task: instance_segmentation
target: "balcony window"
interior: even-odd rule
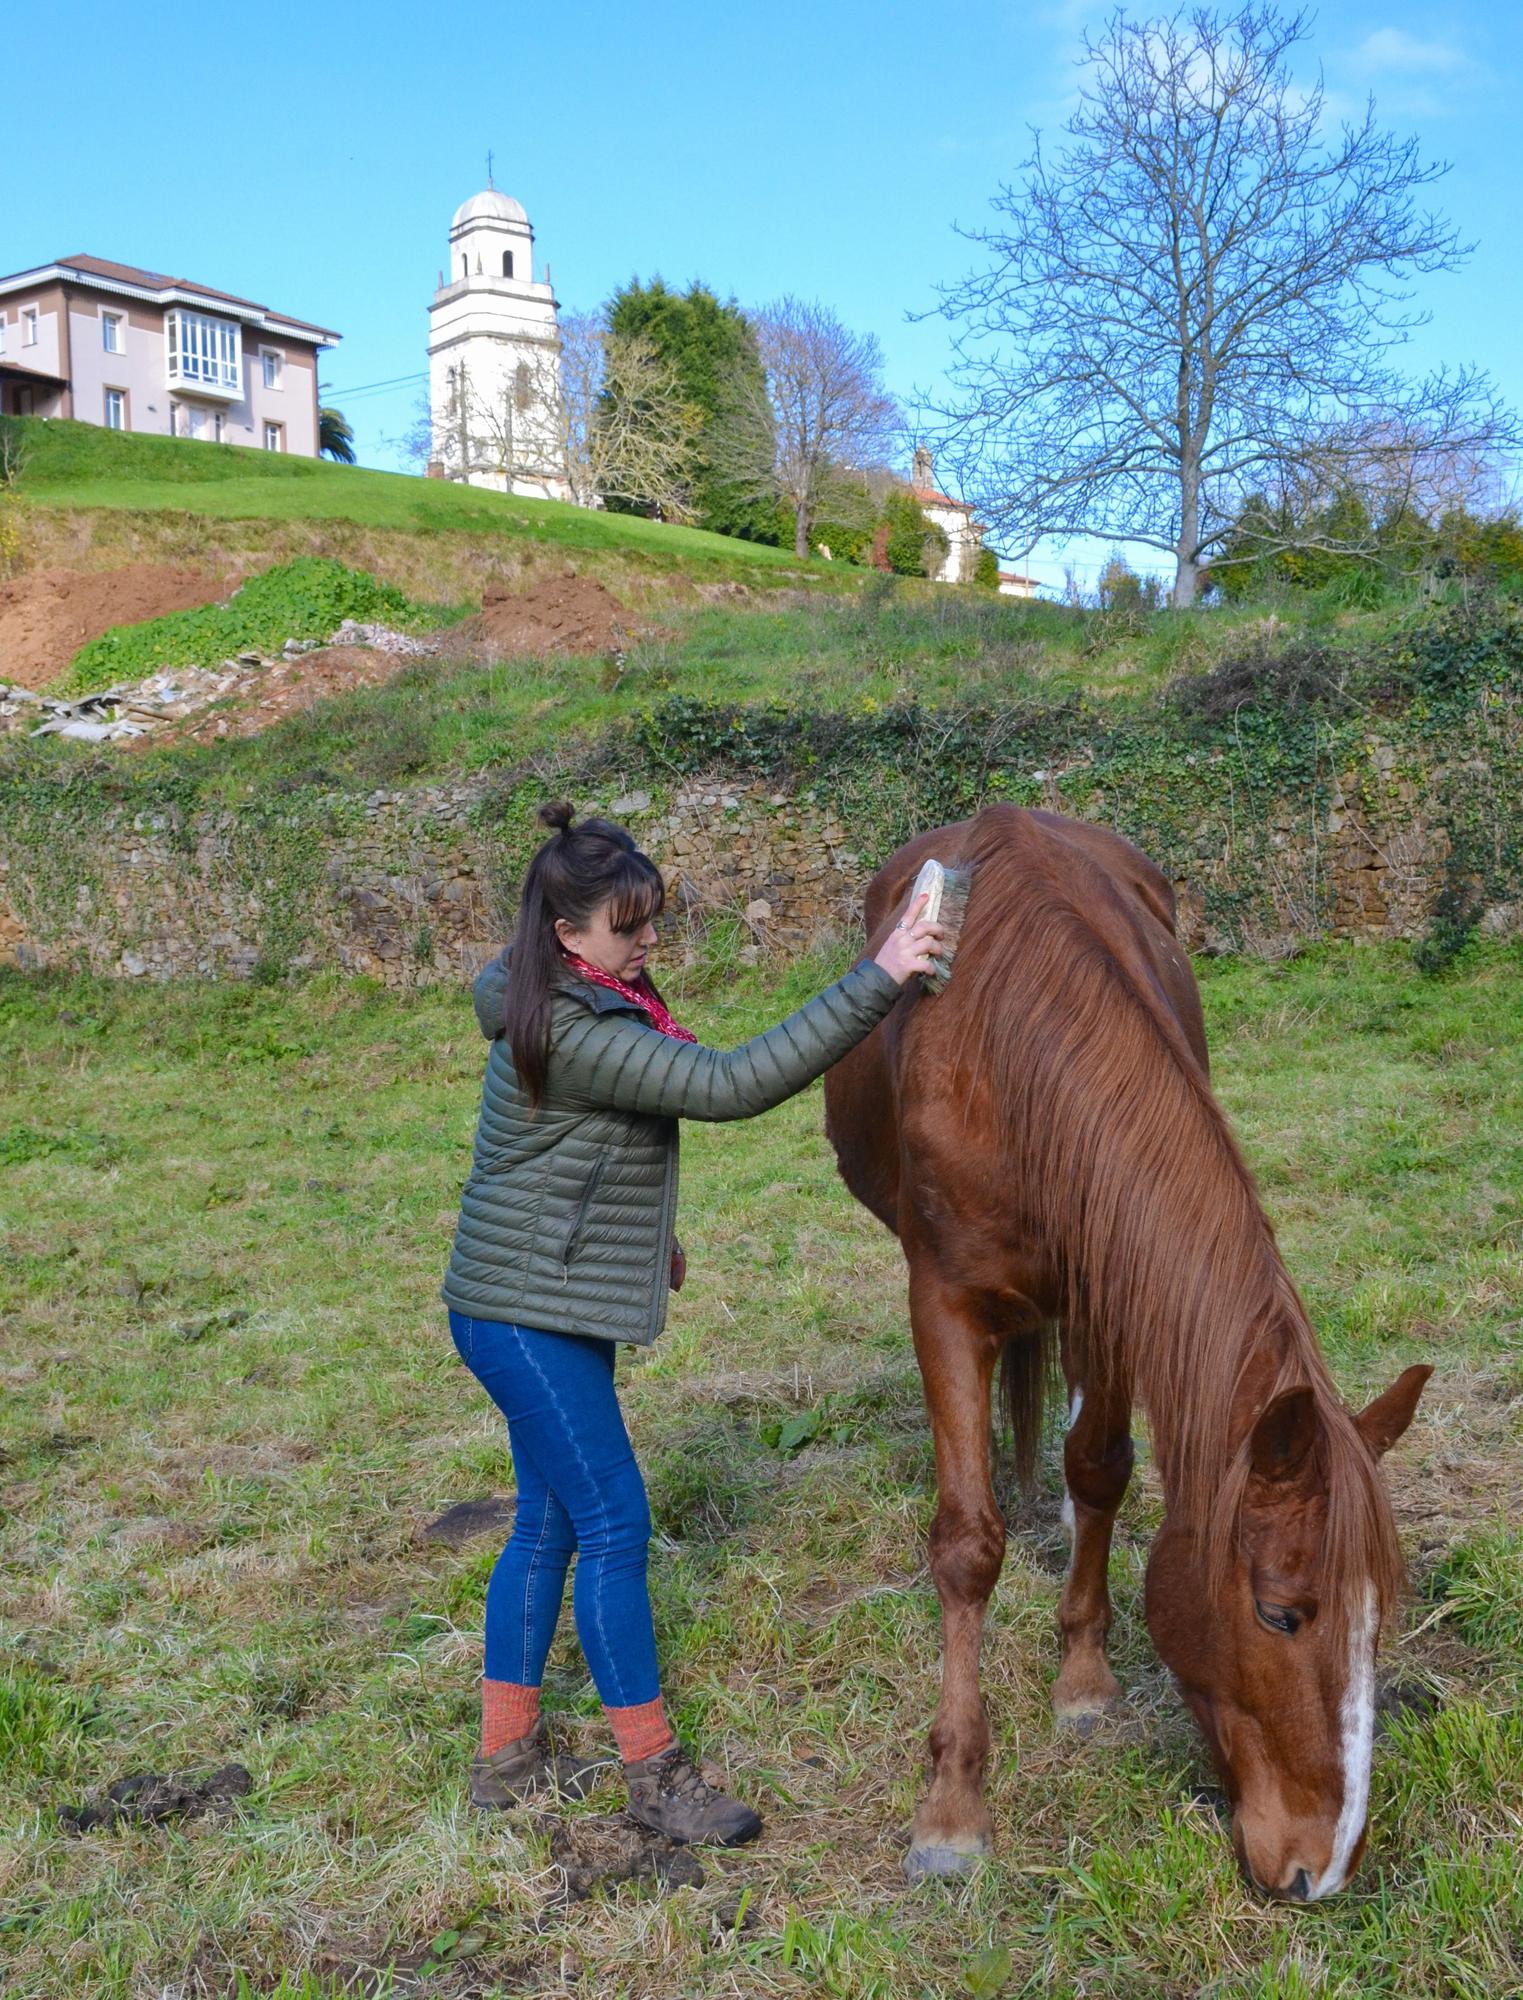
[[[177,308],[166,314],[169,382],[237,395],[241,388],[240,333],[237,323]]]

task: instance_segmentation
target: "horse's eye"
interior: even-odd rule
[[[1266,1603],[1255,1598],[1255,1608],[1258,1616],[1264,1624],[1277,1631],[1292,1635],[1297,1632],[1303,1622],[1303,1614],[1291,1607]]]

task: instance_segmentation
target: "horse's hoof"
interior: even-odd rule
[[[1059,1729],[1085,1740],[1093,1735],[1101,1722],[1114,1711],[1116,1704],[1111,1700],[1096,1703],[1055,1710],[1055,1720]]]
[[[917,1883],[930,1878],[953,1878],[971,1875],[990,1852],[992,1847],[987,1839],[975,1839],[967,1844],[936,1842],[912,1845],[906,1854],[903,1866],[909,1882]]]

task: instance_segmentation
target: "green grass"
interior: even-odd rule
[[[1048,1710],[1062,1547],[1052,1439],[1039,1504],[1018,1510],[985,1650],[998,1859],[965,1889],[908,1891],[897,1869],[937,1683],[938,1619],[923,1560],[933,1481],[894,1244],[840,1189],[821,1133],[818,1090],[757,1123],[686,1132],[681,1225],[692,1273],[661,1345],[619,1365],[658,1524],[652,1576],[669,1689],[684,1729],[734,1770],[769,1822],[759,1848],[705,1859],[707,1886],[658,1903],[632,1887],[568,1912],[548,1908],[547,1831],[532,1814],[483,1825],[462,1806],[489,1543],[450,1553],[416,1531],[450,1502],[511,1488],[500,1424],[454,1357],[436,1294],[475,1113],[482,1049],[463,993],[399,996],[329,978],[291,989],[0,977],[0,1294],[4,1507],[0,1528],[0,1940],[8,1996],[343,1995],[366,1966],[397,1968],[394,1991],[437,1995],[930,1995],[1513,1996],[1523,1982],[1523,1675],[1516,1498],[1523,1461],[1523,1079],[1516,951],[1482,948],[1442,981],[1417,978],[1403,949],[1330,948],[1280,966],[1211,963],[1202,973],[1218,1078],[1344,1388],[1359,1399],[1417,1358],[1439,1369],[1390,1475],[1414,1571],[1414,1600],[1386,1666],[1442,1699],[1392,1725],[1377,1750],[1371,1854],[1351,1895],[1308,1911],[1263,1905],[1242,1889],[1214,1814],[1192,1802],[1205,1759],[1148,1647],[1138,1595],[1157,1496],[1144,1478],[1125,1505],[1112,1572],[1126,1715],[1083,1744],[1055,1733]],[[55,1808],[128,1771],[222,1763],[245,1762],[256,1784],[235,1820],[65,1838]],[[677,986],[678,1016],[725,1042],[776,1016],[830,970],[805,963],[780,980]],[[602,1745],[596,1706],[568,1622],[552,1660],[548,1699],[589,1746]],[[462,1965],[437,1941],[467,1930],[483,1940]]]
[[[19,489],[24,501],[50,509],[174,510],[222,520],[342,522],[427,535],[460,534],[551,543],[576,556],[631,555],[663,569],[696,575],[778,581],[784,572],[830,574],[825,562],[800,563],[791,553],[702,531],[574,507],[567,503],[529,501],[438,481],[235,446],[109,432],[98,426],[60,420],[23,420],[18,423],[27,457]]]

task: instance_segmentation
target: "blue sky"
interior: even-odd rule
[[[496,183],[525,203],[563,306],[594,306],[631,275],[702,280],[746,304],[789,290],[825,299],[847,323],[879,334],[892,387],[905,396],[936,383],[948,349],[944,323],[909,321],[975,254],[952,230],[984,218],[989,194],[1018,168],[1034,124],[1050,132],[1064,115],[1080,33],[1109,10],[1072,0],[1047,5],[769,0],[767,5],[571,0],[557,7],[385,1],[338,9],[268,0],[257,8],[109,8],[95,0],[56,0],[8,19],[6,143],[0,174],[0,271],[83,251],[185,275],[344,331],[324,375],[354,423],[363,462],[395,467],[422,382],[368,388],[425,369],[426,314],[454,206],[484,184],[486,149],[495,151]],[[1454,164],[1439,199],[1479,249],[1464,273],[1427,282],[1433,324],[1414,346],[1412,361],[1475,360],[1523,404],[1519,206],[1523,8],[1391,1],[1322,7],[1311,46],[1336,105],[1359,106],[1371,91],[1385,121]],[[1059,577],[1062,558],[1048,551],[1038,573]]]

